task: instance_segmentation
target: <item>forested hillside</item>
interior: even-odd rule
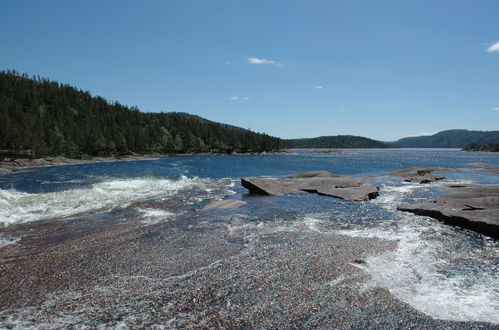
[[[367,138],[358,136],[342,135],[337,136],[326,136],[314,138],[298,139],[293,139],[285,140],[286,147],[291,148],[386,148],[387,146],[385,143]]]
[[[390,144],[394,147],[409,148],[463,148],[470,144],[488,145],[492,143],[499,143],[499,131],[472,131],[461,129],[456,129],[454,130],[448,130],[440,132],[430,136],[421,136],[404,138]]]
[[[70,86],[43,78],[20,75],[14,71],[0,72],[0,151],[5,154],[26,154],[35,157],[49,155],[62,155],[70,157],[99,156],[134,153],[162,153],[207,152],[223,153],[234,152],[258,152],[275,150],[281,148],[281,140],[277,138],[228,125],[212,122],[202,118],[184,113],[145,113],[134,107],[129,108],[116,102],[111,103],[101,97],[92,96],[89,92],[82,91]]]

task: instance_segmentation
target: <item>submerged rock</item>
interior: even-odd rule
[[[220,200],[218,201],[214,201],[208,204],[201,209],[201,210],[220,209],[230,209],[239,208],[247,204],[245,201],[235,200]]]
[[[449,224],[472,230],[494,238],[499,240],[499,186],[459,185],[461,186],[450,186],[445,189],[451,193],[442,195],[432,202],[403,206],[398,208],[399,210],[409,212],[420,215],[429,216]]]
[[[361,180],[355,178],[341,177],[325,171],[316,171],[314,172],[301,173],[290,175],[289,179],[266,179],[250,177],[241,179],[241,184],[253,194],[270,195],[282,195],[307,192],[355,201],[363,201],[375,198],[378,194],[378,188],[374,185],[365,183]]]

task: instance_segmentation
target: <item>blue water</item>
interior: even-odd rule
[[[448,179],[426,185],[404,183],[394,178],[380,175],[396,170],[415,166],[432,167],[470,168],[472,163],[485,163],[493,167],[499,167],[499,153],[467,153],[452,149],[413,149],[365,150],[352,149],[330,154],[314,154],[307,150],[296,150],[294,154],[274,155],[238,155],[159,158],[155,160],[87,164],[36,168],[23,172],[0,176],[0,223],[10,227],[43,221],[85,221],[98,218],[102,221],[125,219],[130,222],[153,226],[158,223],[187,224],[190,228],[199,223],[220,223],[237,217],[244,222],[240,229],[248,232],[248,237],[253,237],[263,230],[289,228],[305,225],[306,229],[326,235],[344,235],[356,237],[374,237],[395,242],[397,249],[383,254],[367,256],[363,269],[373,277],[366,287],[379,286],[386,288],[396,297],[428,315],[441,319],[485,321],[499,323],[497,312],[499,308],[499,244],[483,235],[441,224],[436,220],[396,211],[398,205],[431,200],[442,192],[445,184],[456,183],[499,184],[499,175],[464,171],[442,173]],[[324,170],[341,175],[360,177],[372,176],[370,182],[380,187],[380,197],[369,202],[357,203],[312,194],[258,197],[249,196],[240,184],[240,178],[245,176],[282,177],[289,173]],[[242,199],[248,204],[240,209],[225,211],[197,212],[201,207],[216,199]],[[0,231],[0,247],[18,242],[17,237],[2,238]]]
[[[362,177],[387,173],[396,170],[414,166],[463,168],[472,163],[486,163],[493,167],[499,166],[499,155],[494,153],[479,152],[467,153],[452,149],[369,149],[365,150],[353,149],[343,149],[341,154],[315,154],[303,153],[311,150],[295,150],[298,154],[290,155],[255,155],[180,157],[169,157],[153,160],[87,164],[38,168],[24,172],[0,176],[0,189],[13,189],[30,193],[50,192],[87,186],[107,178],[164,177],[176,180],[182,175],[204,178],[239,178],[247,176],[263,176],[280,177],[293,173],[319,170],[324,170],[341,175]],[[479,183],[492,184],[498,183],[497,176],[487,174],[467,173],[466,175]],[[460,178],[462,173],[449,175]]]

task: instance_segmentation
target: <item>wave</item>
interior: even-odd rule
[[[89,187],[55,192],[33,194],[19,191],[14,189],[0,190],[0,224],[7,225],[19,223],[24,223],[41,220],[66,217],[81,214],[108,211],[118,207],[125,207],[134,203],[152,200],[159,200],[173,196],[182,190],[195,188],[206,189],[206,187],[219,187],[219,183],[209,179],[191,178],[182,176],[177,180],[164,179],[152,177],[127,179],[110,179],[94,184]]]

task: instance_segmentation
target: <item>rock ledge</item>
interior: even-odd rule
[[[459,186],[449,186],[445,189],[451,193],[439,196],[436,200],[426,203],[421,203],[399,207],[398,210],[409,212],[420,215],[429,216],[449,224],[472,230],[494,238],[499,240],[499,186],[490,186],[463,185]]]
[[[364,183],[361,179],[353,178],[343,177],[324,171],[316,171],[312,172],[300,173],[289,175],[289,178],[281,179],[266,179],[251,177],[242,178],[241,181],[242,186],[249,190],[250,194],[273,195],[277,196],[296,193],[302,193],[306,192],[335,197],[347,200],[358,201],[366,201],[374,198],[378,196],[378,188],[371,184]]]

